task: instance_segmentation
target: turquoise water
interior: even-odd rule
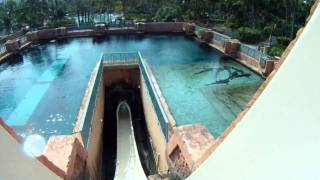
[[[23,51],[18,55],[9,59],[6,63],[0,65],[0,116],[21,135],[25,136],[36,133],[47,137],[60,134],[71,134],[74,127],[76,118],[88,80],[95,63],[99,60],[101,53],[106,52],[140,51],[142,55],[151,66],[161,89],[178,124],[180,125],[200,122],[206,126],[215,137],[219,136],[245,106],[262,82],[261,78],[241,65],[229,59],[224,59],[219,52],[190,38],[182,36],[158,35],[148,35],[146,36],[110,36],[102,39],[84,38],[70,39],[34,45]]]

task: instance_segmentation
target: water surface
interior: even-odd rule
[[[162,91],[176,120],[178,125],[202,122],[214,136],[218,137],[243,109],[263,80],[257,75],[241,65],[229,59],[222,58],[222,54],[212,48],[198,42],[191,38],[181,36],[159,35],[148,35],[146,36],[110,36],[102,39],[88,38],[79,38],[36,44],[29,48],[22,51],[19,55],[12,57],[5,63],[0,66],[0,116],[22,136],[37,133],[48,137],[52,135],[71,134],[74,127],[77,114],[91,71],[103,52],[114,52],[139,51],[151,66]]]

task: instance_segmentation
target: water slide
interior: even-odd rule
[[[136,144],[131,118],[131,111],[129,105],[125,102],[121,102],[117,108],[117,157],[115,177],[114,179],[124,180],[125,179],[136,179],[138,180],[147,179],[143,169],[139,158],[138,151]]]

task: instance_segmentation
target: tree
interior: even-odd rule
[[[1,17],[1,23],[7,32],[13,32],[17,27],[16,17],[16,13],[17,3],[13,0],[9,0],[5,2],[3,7],[0,9],[2,10]]]
[[[173,21],[181,18],[182,16],[182,12],[180,7],[179,6],[165,5],[158,10],[155,16],[155,19],[158,21]]]

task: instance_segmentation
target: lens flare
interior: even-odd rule
[[[37,157],[42,155],[45,149],[46,145],[46,141],[42,136],[37,134],[34,134],[27,137],[23,144],[23,150],[26,154],[27,155],[32,158]]]

